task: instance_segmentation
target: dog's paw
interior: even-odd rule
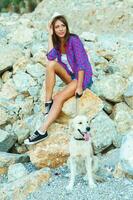
[[[73,185],[71,184],[69,184],[66,188],[67,191],[70,192],[73,190]]]
[[[90,188],[95,188],[96,186],[96,184],[94,183],[92,183],[90,184],[89,185]]]

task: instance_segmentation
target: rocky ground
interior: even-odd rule
[[[67,192],[66,187],[68,183],[69,179],[69,175],[70,171],[66,165],[63,166],[55,169],[51,169],[51,173],[52,175],[48,182],[46,183],[41,184],[41,185],[36,191],[36,192],[31,193],[25,198],[23,199],[27,200],[80,200],[104,200],[132,200],[133,198],[133,180],[131,179],[125,178],[121,178],[117,179],[112,177],[113,176],[108,176],[104,182],[96,182],[96,187],[92,189],[91,190],[88,186],[87,181],[84,180],[82,176],[77,176],[74,188],[72,192]],[[29,172],[32,172],[38,170],[30,163],[24,165],[26,166],[26,167]],[[5,175],[1,175],[0,178],[0,184],[6,182],[7,182],[7,176]],[[17,199],[22,199],[20,194]],[[9,200],[13,200],[12,196]]]
[[[88,188],[87,182],[83,180],[83,178],[79,176],[76,180],[75,186],[72,192],[70,193],[66,192],[66,187],[68,183],[69,177],[66,177],[67,173],[69,172],[67,168],[66,167],[62,167],[52,171],[52,177],[50,181],[46,184],[44,184],[34,193],[33,193],[26,198],[26,200],[77,200],[104,200],[132,200],[133,198],[133,180],[131,179],[116,179],[109,177],[108,178],[105,182],[101,183],[97,183],[95,188],[93,189]]]

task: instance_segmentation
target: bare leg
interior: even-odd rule
[[[70,76],[66,71],[58,62],[54,61],[49,61],[47,65],[46,76],[46,97],[45,101],[47,102],[51,100],[52,99],[53,89],[55,84],[56,76],[55,76],[56,74],[67,84],[71,82],[72,81]]]
[[[72,97],[73,96],[74,96],[77,85],[77,80],[74,80],[72,81],[68,84],[64,90],[55,95],[53,102],[53,104],[49,113],[47,119],[44,123],[40,128],[39,130],[42,132],[43,132],[48,129],[48,128],[55,120],[58,116],[60,112],[65,101]]]

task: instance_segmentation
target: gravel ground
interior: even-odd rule
[[[65,188],[66,188],[69,179],[67,175],[69,172],[67,168],[68,167],[60,167],[60,168],[52,170],[52,177],[50,181],[46,184],[46,183],[41,186],[38,191],[35,192],[29,195],[26,200],[133,200],[133,180],[124,178],[125,179],[120,179],[108,178],[106,182],[102,183],[97,183],[97,185],[95,188],[91,189],[88,187],[87,182],[82,179],[84,178],[80,176],[76,178],[76,180],[74,188],[72,192],[68,193]]]

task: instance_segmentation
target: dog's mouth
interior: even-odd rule
[[[89,141],[90,137],[90,134],[87,132],[81,132],[80,128],[79,130],[78,128],[79,133],[83,136],[82,137],[81,139],[87,141]]]

